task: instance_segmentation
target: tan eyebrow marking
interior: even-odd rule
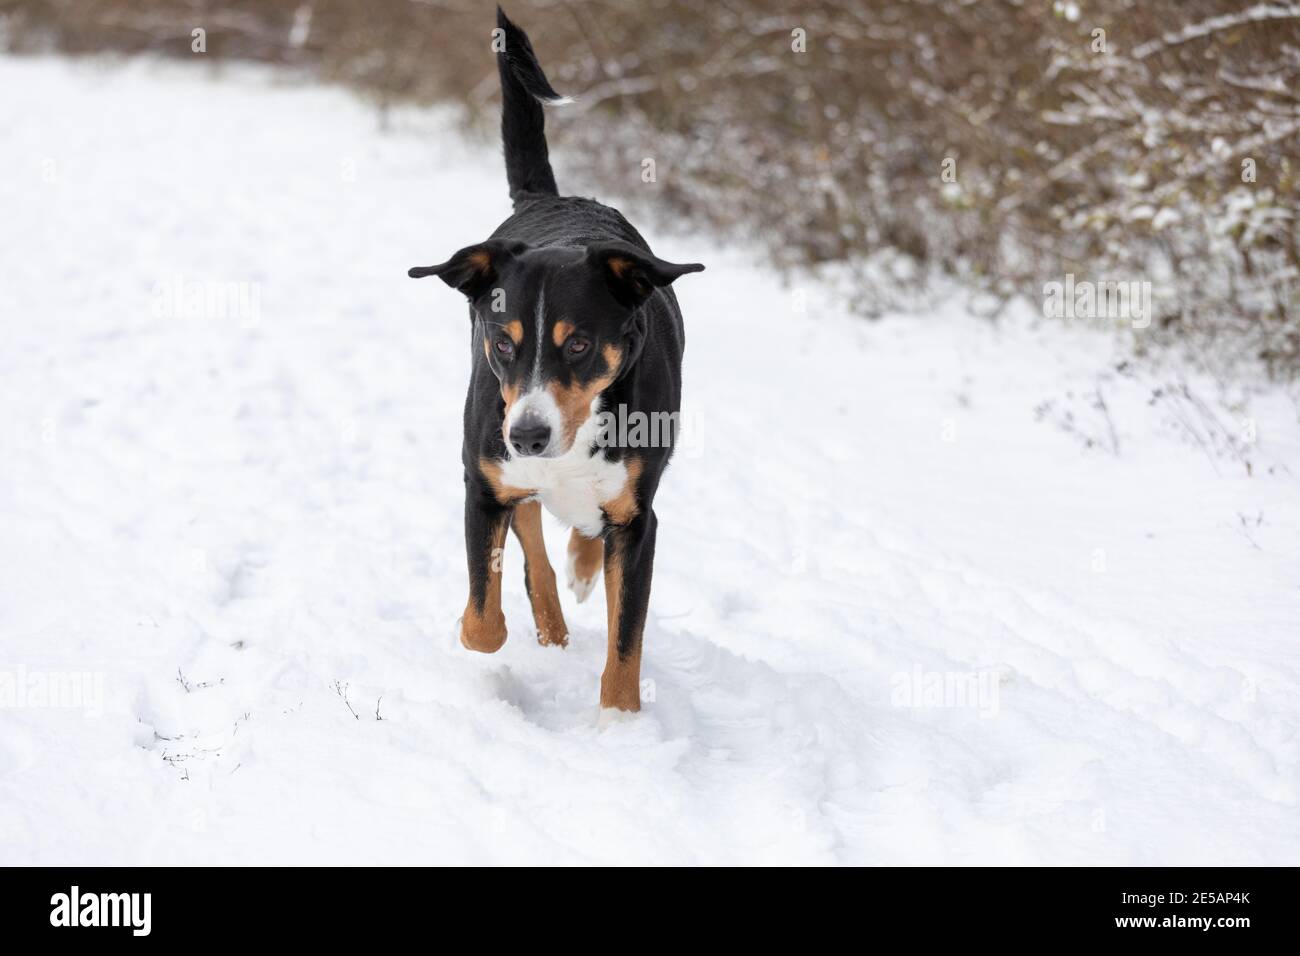
[[[522,322],[516,319],[506,323],[503,327],[508,336],[509,336],[516,346],[521,343],[523,336]]]
[[[575,330],[575,326],[568,322],[561,320],[556,323],[554,327],[552,336],[554,343],[557,347],[561,347],[565,341]]]

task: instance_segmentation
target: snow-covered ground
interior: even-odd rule
[[[455,633],[465,594],[458,431],[468,364],[464,307],[453,292],[403,274],[486,235],[508,211],[497,153],[459,140],[437,113],[405,113],[388,133],[347,92],[286,84],[268,72],[140,62],[117,65],[0,60],[0,455],[0,863],[454,862],[611,863],[1300,863],[1300,445],[1294,404],[1265,395],[1228,426],[1257,436],[1243,461],[1206,452],[1138,379],[1115,373],[1104,336],[1020,315],[995,326],[949,310],[871,323],[852,318],[819,287],[784,288],[749,250],[682,238],[655,243],[660,254],[709,266],[677,284],[687,321],[686,394],[696,437],[670,468],[656,506],[662,523],[645,653],[646,707],[633,721],[597,728],[597,686],[605,652],[603,590],[579,607],[564,593],[573,639],[567,651],[535,643],[514,539],[505,562],[509,643],[494,657],[463,651]],[[193,312],[175,289],[215,293]],[[1084,399],[1100,384],[1109,416]],[[547,526],[557,567],[565,538]]]

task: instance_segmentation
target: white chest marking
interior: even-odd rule
[[[559,519],[589,537],[597,537],[603,532],[604,520],[601,504],[620,495],[627,481],[627,469],[624,462],[607,462],[600,450],[592,456],[587,453],[599,429],[594,414],[579,428],[570,451],[556,458],[513,457],[501,464],[501,482],[511,487],[533,490],[546,509]]]

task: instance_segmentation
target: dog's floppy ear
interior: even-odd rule
[[[640,304],[658,287],[667,286],[683,274],[703,271],[704,265],[697,263],[677,264],[662,260],[645,250],[624,241],[610,241],[592,245],[587,248],[587,260],[603,272],[609,288],[617,300],[630,307]]]
[[[414,279],[434,275],[440,277],[447,285],[460,291],[474,300],[496,282],[503,267],[527,248],[527,244],[516,240],[492,239],[485,242],[458,250],[447,262],[432,266],[411,268],[407,274]]]

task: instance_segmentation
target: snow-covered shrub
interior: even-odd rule
[[[920,268],[886,270],[918,285],[935,273],[957,274],[996,296],[1044,297],[1044,285],[1071,275],[1084,282],[1149,282],[1156,315],[1130,328],[1138,349],[1179,342],[1213,365],[1261,362],[1278,377],[1300,375],[1297,224],[1300,190],[1300,4],[1292,0],[806,0],[571,2],[512,0],[507,9],[528,30],[556,86],[577,96],[576,104],[551,113],[556,158],[568,168],[566,183],[600,185],[661,218],[760,241],[783,268],[869,261],[861,276],[880,276],[876,261],[907,257]],[[306,63],[323,76],[363,88],[385,105],[402,100],[454,100],[490,125],[496,99],[492,3],[317,0],[149,0],[126,2],[0,0],[11,47],[152,49],[189,56],[191,26],[208,27],[208,54]],[[870,313],[906,283],[864,284],[859,307]]]

